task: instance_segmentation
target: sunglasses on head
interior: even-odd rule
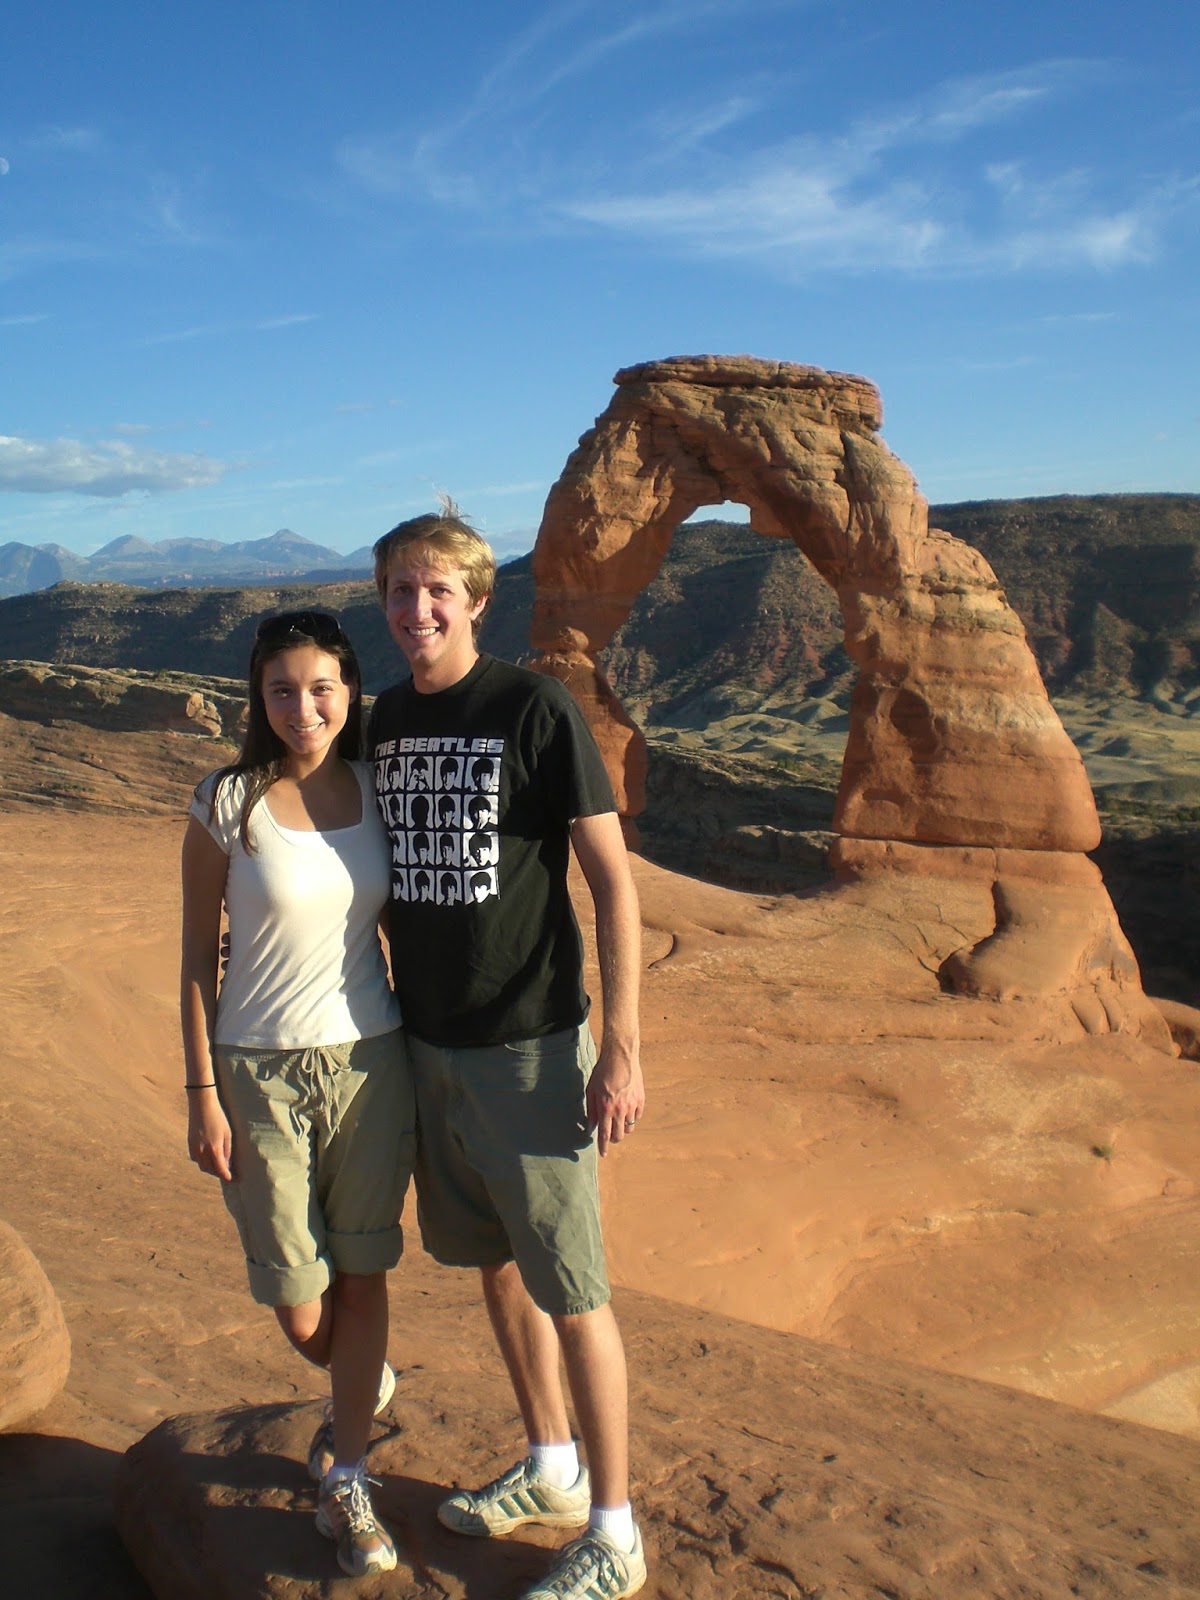
[[[283,613],[262,619],[256,628],[255,644],[270,647],[285,644],[293,639],[325,646],[347,642],[341,626],[332,614],[317,610],[302,610]]]

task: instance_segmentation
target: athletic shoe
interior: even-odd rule
[[[459,1490],[441,1503],[436,1514],[443,1525],[455,1532],[480,1537],[501,1536],[525,1524],[536,1523],[552,1527],[579,1527],[587,1522],[591,1502],[589,1474],[581,1464],[576,1482],[566,1489],[557,1487],[537,1474],[531,1459],[527,1457],[496,1479],[477,1490]]]
[[[632,1552],[625,1552],[605,1533],[597,1529],[591,1529],[564,1547],[556,1564],[540,1583],[523,1594],[520,1600],[619,1600],[640,1590],[646,1580],[647,1572],[640,1533],[635,1527],[635,1543]]]
[[[371,1501],[368,1484],[378,1480],[368,1479],[361,1466],[352,1477],[343,1478],[334,1484],[322,1483],[318,1496],[316,1527],[321,1534],[337,1542],[337,1559],[342,1571],[351,1576],[390,1571],[396,1566],[397,1558],[393,1542],[377,1519]]]
[[[325,1406],[321,1422],[314,1433],[308,1450],[307,1471],[314,1482],[321,1483],[334,1461],[334,1431],[332,1401]],[[389,1403],[396,1388],[395,1372],[385,1360],[382,1369],[374,1415],[379,1416]]]

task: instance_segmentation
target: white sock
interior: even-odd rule
[[[632,1552],[635,1542],[635,1527],[630,1503],[626,1502],[622,1507],[604,1508],[592,1505],[589,1518],[589,1527],[605,1534],[626,1553]]]
[[[325,1476],[325,1482],[331,1487],[346,1479],[352,1478],[358,1474],[362,1467],[362,1461],[349,1464],[333,1462]]]
[[[533,1463],[537,1475],[556,1488],[565,1489],[574,1485],[579,1478],[579,1463],[576,1443],[572,1440],[565,1443],[542,1444],[528,1443],[528,1454]]]

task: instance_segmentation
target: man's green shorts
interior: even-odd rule
[[[233,1182],[221,1185],[226,1203],[239,1228],[253,1299],[270,1306],[300,1305],[320,1297],[337,1272],[368,1275],[393,1268],[402,1256],[403,1240],[399,1219],[412,1170],[415,1145],[415,1107],[411,1071],[401,1029],[377,1037],[307,1050],[261,1050],[217,1045],[214,1054],[220,1097],[232,1129]]]
[[[416,1170],[418,1217],[426,1250],[442,1264],[472,1267],[496,1266],[515,1259],[531,1298],[553,1316],[586,1313],[608,1302],[610,1294],[601,1235],[596,1145],[586,1117],[585,1091],[596,1054],[590,1031],[585,1025],[547,1036],[484,1047],[446,1048],[409,1036],[408,1041],[417,1093],[420,1133]]]

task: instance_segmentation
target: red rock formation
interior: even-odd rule
[[[0,1430],[13,1428],[45,1408],[63,1388],[70,1367],[70,1340],[59,1301],[41,1266],[15,1230],[0,1221]]]
[[[1200,1572],[1194,1505],[1200,1474],[1200,1445],[1147,1428],[1120,1424],[1003,1388],[882,1359],[866,1363],[845,1351],[696,1310],[686,1313],[650,1297],[625,1294],[619,1312],[639,1365],[633,1374],[635,1498],[650,1566],[647,1596],[828,1596],[830,1600],[924,1600],[930,1596],[1004,1596],[1008,1600],[1196,1596]],[[385,1429],[370,1451],[375,1506],[395,1536],[400,1561],[384,1580],[339,1583],[331,1546],[313,1529],[313,1490],[302,1465],[318,1407],[277,1405],[177,1417],[161,1424],[128,1451],[118,1470],[114,1499],[118,1529],[135,1563],[160,1600],[314,1600],[343,1593],[402,1600],[519,1595],[543,1575],[564,1535],[531,1526],[509,1540],[464,1539],[439,1527],[434,1510],[453,1477],[479,1482],[510,1460],[511,1428],[480,1317],[463,1317],[450,1341],[478,1351],[479,1367],[449,1390],[443,1364],[404,1369]]]
[[[852,837],[1074,851],[1090,849],[1099,841],[1098,819],[1082,763],[1049,703],[1021,624],[984,559],[970,547],[927,526],[927,506],[910,472],[880,439],[881,405],[877,389],[863,378],[745,357],[704,356],[647,363],[620,371],[610,407],[581,441],[548,498],[532,564],[538,589],[531,638],[545,669],[569,681],[589,713],[617,784],[623,810],[636,815],[644,803],[641,744],[594,661],[661,564],[673,529],[702,505],[733,500],[748,505],[755,530],[794,541],[837,592],[845,621],[847,649],[860,668],[837,812],[838,831]]]
[[[644,806],[645,742],[616,699],[596,659],[661,565],[674,528],[701,506],[730,500],[747,505],[756,531],[792,540],[838,593],[847,650],[859,668],[836,812],[835,864],[844,879],[878,871],[953,872],[974,854],[971,876],[990,872],[998,920],[993,935],[946,966],[946,986],[984,998],[1067,994],[1087,1031],[1131,1028],[1172,1049],[1162,1017],[1145,1007],[1135,962],[1098,874],[1080,855],[1100,842],[1099,821],[1083,763],[1050,704],[1023,628],[987,562],[975,549],[927,524],[927,506],[909,470],[882,442],[879,392],[864,378],[746,357],[700,356],[646,363],[618,372],[612,403],[575,450],[548,498],[533,558],[537,590],[531,634],[541,667],[567,682],[584,708],[608,765],[623,813],[634,817]],[[1032,854],[1039,863],[1002,871],[996,862]],[[934,862],[929,845],[949,852]]]

